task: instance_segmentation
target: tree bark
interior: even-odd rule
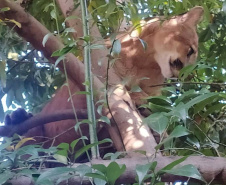
[[[194,165],[199,171],[203,178],[207,183],[214,182],[224,184],[226,183],[226,158],[216,157],[192,156],[185,160],[185,161],[175,167],[179,167],[190,164]],[[157,172],[167,165],[180,158],[181,157],[157,157],[153,159],[150,158],[149,160],[145,157],[141,157],[139,158],[132,158],[134,159],[128,158],[118,159],[114,161],[121,165],[124,164],[126,165],[126,170],[120,177],[116,182],[116,184],[121,184],[125,183],[127,184],[131,183],[135,183],[136,173],[136,165],[146,164],[151,161],[157,161],[157,165],[155,170],[155,174]],[[184,182],[188,180],[187,177],[171,175],[172,174],[164,174],[161,178],[162,182],[171,182],[180,181]],[[67,184],[69,185],[80,184],[87,185],[91,185],[90,181],[86,178],[81,179],[80,177],[75,177],[66,182],[62,182],[61,185]],[[12,185],[27,185],[34,184],[31,179],[25,177],[21,177],[11,181]],[[107,160],[92,160],[91,163],[94,164],[103,164],[107,167],[111,161]],[[199,182],[199,184],[204,184],[206,183],[191,178],[188,182]],[[72,167],[77,167],[82,164],[76,164]],[[90,165],[90,163],[85,163],[86,165]]]

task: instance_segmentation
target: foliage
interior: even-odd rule
[[[160,142],[155,151],[161,150],[166,155],[178,155],[183,156],[195,154],[200,154],[208,156],[225,156],[226,151],[225,124],[225,112],[226,102],[225,89],[226,69],[225,65],[226,35],[226,3],[219,0],[196,1],[192,0],[175,1],[165,0],[133,0],[120,3],[113,0],[109,0],[107,4],[105,0],[90,0],[88,10],[92,14],[93,20],[98,26],[104,38],[116,34],[123,18],[126,17],[127,22],[135,27],[139,24],[139,20],[157,15],[170,16],[180,14],[197,5],[203,6],[205,10],[204,20],[199,26],[199,57],[196,65],[188,66],[181,70],[179,80],[169,79],[163,86],[161,96],[148,98],[148,104],[141,106],[151,110],[153,114],[143,120],[147,124],[160,135]],[[24,41],[4,24],[5,20],[1,20],[0,25],[0,49],[0,68],[1,88],[0,97],[6,96],[6,107],[14,108],[16,103],[34,112],[39,110],[44,103],[51,98],[54,93],[64,82],[64,78],[55,66],[50,65],[41,54]],[[38,152],[44,152],[43,160],[53,157],[64,164],[68,164],[68,155],[72,153],[78,140],[74,141],[71,145],[63,143],[58,146],[47,149],[32,145],[21,148],[18,142],[26,142],[22,139],[18,141],[12,138],[7,140],[0,147],[1,151],[0,178],[1,185],[14,176],[25,175],[31,177],[39,184],[51,184],[51,180],[60,174],[65,173],[58,182],[65,180],[75,175],[93,177],[96,184],[114,184],[118,177],[124,172],[126,167],[113,162],[106,166],[93,164],[92,168],[84,165],[77,169],[60,167],[42,174],[33,167],[39,158]],[[76,31],[65,27],[65,21],[62,16],[59,9],[55,10],[53,1],[37,0],[26,4],[26,9],[50,30],[55,34],[59,32],[59,36],[65,44],[65,48],[55,52],[53,56],[59,56],[58,62],[62,61],[64,55],[69,52],[81,57],[83,46],[78,43],[82,40],[88,42],[93,41],[91,37],[84,37],[73,40],[69,33]],[[167,172],[172,174],[185,176],[203,180],[197,170],[191,165],[175,167],[187,157],[182,157],[181,159],[172,163],[159,171],[155,171],[156,161],[142,165],[138,165],[136,169],[137,175],[137,184],[142,184],[147,178],[152,177],[152,184],[161,182],[161,175]],[[75,157],[87,151],[94,143],[82,148]],[[120,51],[120,43],[115,43],[114,50],[117,55]],[[3,106],[0,105],[0,121],[3,121]],[[104,47],[101,45],[90,45],[91,49]],[[23,159],[24,154],[31,154],[27,161]],[[118,173],[113,175],[110,171],[117,171]],[[132,90],[139,91],[139,86]],[[43,45],[48,38],[43,39]],[[20,26],[16,22],[14,26]],[[167,132],[169,137],[165,138]],[[146,44],[142,43],[145,49]]]

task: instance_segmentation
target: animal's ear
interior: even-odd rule
[[[202,19],[202,18],[204,11],[203,7],[199,6],[197,6],[191,9],[186,14],[182,15],[182,19],[184,23],[185,21],[185,23],[190,25],[191,26],[196,26]]]

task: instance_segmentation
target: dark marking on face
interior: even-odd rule
[[[182,69],[184,65],[181,61],[180,59],[177,59],[171,62],[170,60],[170,64],[171,68],[177,69],[178,70]]]

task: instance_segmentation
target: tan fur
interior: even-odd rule
[[[131,94],[132,98],[138,105],[143,102],[139,98],[144,98],[149,95],[149,96],[158,95],[161,88],[151,88],[149,86],[163,83],[165,78],[169,78],[174,76],[178,76],[179,70],[174,68],[170,67],[170,62],[180,59],[184,66],[194,63],[197,57],[198,51],[198,37],[196,31],[196,25],[200,20],[203,13],[203,7],[195,7],[185,14],[181,16],[174,17],[163,22],[159,19],[153,19],[142,24],[142,30],[139,36],[135,30],[129,35],[120,38],[122,47],[119,59],[114,66],[116,70],[115,70],[122,79],[126,78],[129,79],[127,85],[130,90],[135,85],[139,85],[143,91],[143,92]],[[190,57],[186,57],[191,46],[195,52]],[[140,39],[147,43],[147,49],[145,50],[141,43]],[[142,77],[146,77],[150,79],[143,80]]]
[[[122,48],[119,58],[120,58],[114,65],[115,70],[119,76],[123,79],[127,78],[127,82],[126,85],[129,91],[134,85],[139,85],[143,91],[138,93],[131,93],[131,97],[138,106],[143,103],[142,98],[152,95],[158,95],[160,92],[159,86],[154,88],[149,86],[163,83],[165,78],[167,78],[178,75],[178,69],[170,67],[170,63],[179,58],[184,65],[185,66],[194,63],[198,52],[198,38],[196,32],[196,25],[200,20],[203,13],[203,7],[195,7],[185,14],[181,16],[175,17],[163,22],[155,19],[143,23],[142,30],[139,36],[136,30],[132,31],[130,35],[120,37]],[[46,114],[53,112],[56,110],[67,109],[71,109],[71,105],[68,100],[69,96],[68,91],[66,86],[63,86],[56,94],[56,95],[45,107],[42,112]],[[43,133],[41,133],[36,129],[31,130],[27,135],[32,136],[39,134],[51,138],[74,126],[75,122],[70,120],[68,121],[61,121],[44,125]],[[56,139],[54,145],[58,144],[61,142],[70,142],[81,136],[77,133],[74,133],[74,128],[70,131],[62,135]],[[72,97],[75,107],[79,109],[86,108],[85,95],[77,95]],[[70,86],[73,92],[81,90],[76,84],[70,83]],[[146,42],[148,46],[145,51],[143,47],[138,37],[139,38]],[[188,57],[187,56],[190,47],[193,47],[195,53]],[[87,128],[83,128],[83,134],[87,136],[89,133]],[[147,77],[149,79],[141,80],[143,77]],[[119,80],[115,80],[117,85],[118,81]],[[101,132],[101,135],[106,132]]]

